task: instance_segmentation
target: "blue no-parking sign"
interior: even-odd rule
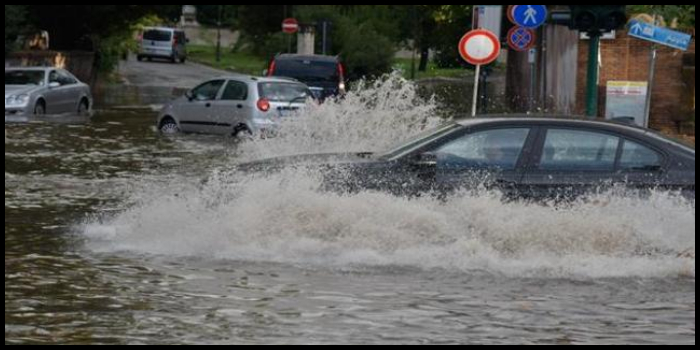
[[[516,26],[511,29],[508,33],[507,41],[510,48],[516,51],[526,51],[535,45],[536,35],[533,29],[522,27]]]

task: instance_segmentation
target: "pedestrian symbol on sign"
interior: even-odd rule
[[[527,24],[532,25],[536,25],[537,23],[537,11],[531,6],[533,5],[527,5],[528,9],[525,12],[525,19],[524,23]]]
[[[519,26],[527,28],[537,28],[545,24],[548,14],[547,5],[515,5],[509,9],[509,18],[511,18],[513,23]]]

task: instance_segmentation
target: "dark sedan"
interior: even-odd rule
[[[443,193],[480,186],[499,189],[510,195],[535,199],[577,196],[593,191],[605,190],[614,186],[632,190],[657,189],[682,192],[685,196],[695,199],[695,149],[649,130],[621,124],[565,118],[491,117],[458,121],[425,133],[384,153],[343,155],[312,155],[270,160],[243,165],[242,168],[268,171],[274,168],[292,165],[320,165],[325,169],[326,185],[336,190],[351,191],[367,189],[410,195],[433,191]]]

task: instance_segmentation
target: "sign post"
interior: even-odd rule
[[[299,22],[294,18],[286,18],[282,23],[282,31],[287,34],[289,35],[288,40],[288,53],[291,53],[292,49],[292,35],[298,32],[299,30]]]
[[[532,112],[535,107],[535,92],[537,85],[537,60],[538,50],[534,48],[537,39],[535,30],[545,24],[548,16],[548,10],[546,5],[511,5],[508,9],[507,13],[508,19],[516,26],[509,31],[507,40],[510,48],[518,52],[528,52],[528,62],[530,66],[530,85],[528,110]]]
[[[476,66],[473,98],[472,111],[471,116],[475,117],[477,113],[479,82],[481,71],[481,66],[491,63],[497,59],[500,53],[501,47],[499,39],[496,35],[489,31],[481,29],[477,29],[469,32],[460,40],[459,47],[459,52],[462,58],[467,62]]]
[[[648,83],[649,92],[646,96],[644,118],[644,127],[648,127],[651,111],[651,91],[653,87],[655,78],[655,70],[657,59],[657,44],[663,45],[687,52],[692,39],[691,35],[657,26],[637,20],[634,20],[629,23],[629,36],[654,43],[651,49],[650,56],[650,63]]]

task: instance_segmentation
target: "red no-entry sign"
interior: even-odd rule
[[[284,33],[291,34],[297,33],[299,30],[299,25],[298,21],[294,18],[288,18],[283,21],[282,25],[282,29]]]
[[[474,85],[472,109],[472,115],[474,118],[477,114],[477,108],[479,84],[480,73],[482,65],[490,64],[497,59],[500,53],[501,47],[499,39],[495,34],[487,30],[479,29],[469,32],[459,41],[459,52],[462,58],[469,63],[476,66],[474,77]]]
[[[497,59],[500,53],[501,47],[500,42],[496,35],[489,31],[481,29],[477,29],[469,32],[460,40],[459,47],[459,52],[462,58],[469,63],[477,66],[484,65],[491,63]]]

